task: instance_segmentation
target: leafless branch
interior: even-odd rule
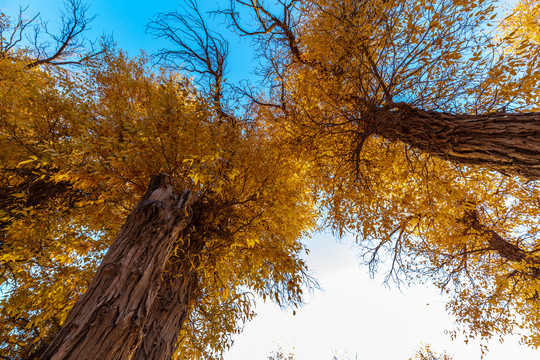
[[[227,60],[229,53],[229,44],[224,37],[209,28],[197,5],[194,0],[185,0],[184,5],[180,12],[160,13],[147,26],[147,32],[158,38],[165,38],[175,45],[176,49],[160,49],[157,55],[158,61],[169,66],[177,69],[181,68],[200,75],[198,82],[206,93],[210,95],[220,118],[236,123],[236,118],[226,112],[223,101],[224,93],[224,84],[226,72]]]
[[[269,10],[260,0],[230,0],[230,8],[216,12],[226,16],[232,28],[241,36],[262,36],[263,41],[275,39],[285,43],[297,61],[303,62],[302,55],[295,31],[297,24],[294,14],[295,5],[299,0],[282,0],[278,1],[281,14],[277,15]],[[246,24],[240,20],[240,13],[237,8],[237,4],[251,11],[254,24]]]
[[[20,8],[17,18],[14,22],[10,22],[6,14],[0,14],[0,57],[5,57],[25,61],[27,69],[43,65],[58,67],[69,65],[80,65],[105,53],[112,45],[111,39],[104,36],[99,44],[87,41],[82,35],[89,29],[89,25],[94,18],[87,15],[88,7],[80,0],[66,0],[64,9],[61,13],[61,28],[57,34],[50,32],[46,23],[41,23],[38,14],[28,19],[24,16],[28,8]]]

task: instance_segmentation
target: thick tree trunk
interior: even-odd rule
[[[144,330],[144,338],[134,354],[131,360],[170,360],[177,348],[179,334],[189,310],[189,304],[197,285],[197,275],[196,268],[199,262],[197,255],[200,249],[193,252],[188,249],[182,252],[182,259],[174,257],[169,262],[164,273],[162,285],[148,315],[149,320]]]
[[[517,174],[532,180],[540,179],[540,113],[495,113],[480,115],[456,115],[432,111],[427,111],[409,108],[402,106],[398,110],[386,112],[380,116],[375,126],[375,133],[390,140],[398,140],[431,154],[448,160],[463,164],[476,164],[486,166],[501,172]]]
[[[41,358],[43,360],[77,359],[116,360],[130,359],[142,340],[160,287],[163,273],[172,248],[190,221],[189,211],[190,195],[188,189],[181,195],[174,194],[171,187],[165,184],[165,177],[161,175],[153,178],[147,193],[128,217],[123,227],[104,258],[86,293],[82,295],[69,314],[61,330]]]
[[[189,308],[189,302],[191,298],[197,282],[196,272],[192,272],[189,274],[176,277],[170,276],[165,280],[155,301],[149,312],[149,322],[144,332],[144,336],[140,345],[135,352],[132,358],[134,360],[170,360],[176,350],[178,338],[183,324],[187,317]]]

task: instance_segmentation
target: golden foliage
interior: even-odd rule
[[[485,35],[497,14],[491,1],[309,0],[294,2],[298,16],[292,21],[292,5],[286,8],[281,21],[256,1],[236,1],[254,11],[262,29],[245,32],[259,37],[270,65],[270,94],[254,98],[253,120],[235,123],[224,118],[219,101],[208,101],[186,78],[164,70],[151,70],[145,58],[129,59],[124,55],[109,53],[75,73],[39,67],[29,69],[13,58],[0,57],[0,145],[9,151],[0,152],[1,270],[7,292],[0,315],[2,355],[15,356],[33,351],[61,324],[129,210],[140,197],[151,174],[166,173],[177,191],[188,187],[196,196],[200,212],[199,227],[192,232],[206,241],[197,268],[201,283],[181,338],[180,358],[218,357],[231,343],[231,338],[253,314],[252,292],[283,304],[300,304],[305,274],[301,238],[314,228],[318,208],[326,225],[340,235],[355,233],[372,271],[381,260],[387,260],[389,278],[432,282],[452,298],[448,306],[469,336],[486,338],[522,330],[526,343],[540,346],[540,269],[538,226],[540,190],[536,182],[478,167],[453,164],[377,134],[378,119],[398,111],[403,117],[419,108],[440,113],[478,114],[497,111],[534,109],[538,101],[538,64],[536,36],[513,30],[498,37]],[[501,26],[517,29],[536,20],[536,6],[529,11],[524,0]]]
[[[410,360],[452,360],[452,357],[451,357],[445,353],[444,353],[440,355],[431,350],[431,346],[429,344],[427,345],[422,345],[422,346]]]
[[[495,31],[496,7],[491,1],[466,1],[306,0],[298,3],[298,19],[275,18],[256,1],[242,2],[259,16],[258,39],[275,48],[268,59],[279,90],[257,101],[266,105],[281,94],[281,104],[267,105],[279,122],[286,124],[292,142],[301,143],[311,164],[310,181],[317,185],[319,205],[325,210],[326,222],[339,235],[354,233],[371,269],[384,260],[388,267],[388,279],[434,283],[452,298],[447,308],[454,314],[468,336],[488,338],[518,331],[529,345],[540,346],[538,290],[540,286],[538,248],[539,183],[474,166],[465,166],[433,157],[406,144],[387,140],[377,133],[382,118],[397,113],[406,118],[419,108],[439,114],[453,113],[470,114],[532,109],[538,102],[538,52],[528,45],[509,52],[509,37],[487,36]],[[447,141],[459,141],[459,136],[454,134]],[[520,5],[521,13],[527,13],[527,6]]]
[[[29,70],[16,61],[2,59],[0,73],[1,141],[6,151],[2,152],[2,222],[2,252],[0,258],[7,295],[2,301],[1,326],[2,355],[22,357],[37,348],[56,331],[80,293],[84,291],[102,255],[127,214],[142,194],[151,174],[166,173],[177,190],[188,188],[196,195],[196,202],[202,210],[198,232],[206,244],[198,268],[201,291],[193,301],[188,325],[181,335],[184,340],[179,352],[191,358],[219,356],[230,344],[230,334],[240,330],[244,321],[253,316],[253,293],[295,306],[301,301],[301,288],[306,280],[305,265],[299,256],[304,248],[300,241],[314,225],[315,215],[312,198],[302,178],[307,165],[295,155],[292,149],[281,146],[277,127],[263,123],[236,124],[224,123],[212,113],[212,106],[199,96],[187,79],[165,71],[152,71],[143,57],[131,60],[120,54],[107,54],[100,63],[90,64],[79,73],[53,72],[38,68]],[[31,191],[48,190],[40,199],[34,199]]]

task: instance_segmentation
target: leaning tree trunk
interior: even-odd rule
[[[176,243],[175,250],[170,257],[162,277],[162,285],[150,310],[147,325],[144,330],[145,334],[141,343],[131,360],[170,360],[176,351],[178,345],[178,338],[182,327],[188,315],[190,302],[194,297],[198,282],[198,276],[197,269],[200,264],[200,255],[204,248],[204,237],[196,232],[190,232]],[[200,229],[195,218],[193,224],[199,231]]]
[[[498,171],[517,174],[532,180],[540,179],[540,113],[493,113],[481,115],[458,115],[414,109],[405,105],[394,111],[386,111],[380,115],[375,125],[375,133],[391,140],[399,140],[425,152],[455,162],[465,164],[476,164],[486,166]]]
[[[165,184],[165,175],[154,176],[147,192],[128,217],[119,234],[114,241],[92,280],[88,289],[81,297],[70,312],[61,330],[41,358],[43,360],[77,359],[112,360],[130,359],[141,342],[153,311],[154,302],[162,284],[162,276],[172,248],[190,221],[190,193],[187,189],[180,195],[174,194],[171,187]]]

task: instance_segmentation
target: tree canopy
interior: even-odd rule
[[[253,314],[253,293],[284,304],[299,305],[303,282],[310,281],[300,254],[305,249],[299,240],[316,225],[313,198],[302,179],[308,165],[296,156],[291,147],[282,147],[277,127],[264,122],[234,123],[222,120],[212,103],[199,95],[186,77],[167,71],[152,71],[144,58],[130,59],[118,52],[108,52],[88,62],[75,73],[46,66],[28,68],[25,56],[1,58],[1,141],[6,151],[2,151],[2,279],[8,292],[2,300],[1,325],[2,355],[11,358],[30,358],[50,342],[78,297],[86,288],[101,258],[131,208],[142,195],[151,174],[166,173],[175,189],[191,189],[197,199],[193,206],[198,215],[197,229],[190,233],[190,238],[204,237],[205,248],[192,260],[199,274],[199,285],[185,329],[179,336],[183,339],[181,352],[185,357],[217,356],[230,345],[230,334],[238,331]],[[182,256],[182,247],[177,245],[169,261]]]
[[[538,7],[524,0],[497,26],[497,7],[490,1],[321,0],[281,1],[273,7],[256,0],[232,0],[227,9],[217,11],[239,35],[252,37],[259,50],[261,83],[232,87],[245,110],[236,113],[225,91],[226,40],[210,31],[192,1],[190,16],[160,15],[150,23],[149,30],[174,42],[160,54],[168,68],[151,68],[146,57],[131,58],[109,46],[73,59],[73,38],[60,36],[56,51],[43,52],[37,42],[26,48],[16,40],[28,23],[0,14],[0,183],[0,271],[6,292],[0,312],[0,355],[11,359],[37,358],[58,331],[129,212],[142,195],[152,174],[167,174],[175,191],[190,190],[195,196],[193,207],[196,220],[171,253],[163,287],[186,272],[186,260],[197,275],[197,287],[190,301],[190,312],[179,336],[178,358],[220,357],[232,337],[253,314],[253,293],[293,306],[301,303],[302,286],[311,281],[300,255],[306,250],[301,240],[318,226],[332,229],[339,235],[354,234],[372,272],[383,263],[389,280],[432,282],[452,298],[448,306],[467,335],[487,339],[519,330],[529,345],[540,346],[540,265],[538,232],[540,159],[538,100]],[[62,33],[86,23],[75,10]],[[196,87],[175,63],[200,76]],[[187,239],[205,244],[195,253],[188,252]],[[77,69],[61,68],[61,64],[78,63]],[[82,9],[79,2],[71,1],[72,10]]]
[[[328,224],[339,234],[354,233],[372,271],[382,258],[388,259],[388,278],[433,282],[452,297],[448,307],[470,336],[488,338],[495,334],[506,334],[522,328],[527,344],[538,345],[538,257],[538,188],[536,171],[539,167],[537,97],[538,58],[533,36],[522,30],[523,17],[535,11],[522,2],[502,23],[507,33],[495,28],[496,6],[488,1],[286,1],[279,12],[256,1],[235,1],[231,9],[223,12],[239,34],[255,37],[266,60],[268,75],[268,91],[255,93],[253,87],[244,90],[258,105],[271,109],[277,121],[287,124],[291,138],[302,144],[311,158]],[[238,14],[239,8],[250,10],[255,20],[243,23]],[[532,14],[527,23],[538,31]]]

